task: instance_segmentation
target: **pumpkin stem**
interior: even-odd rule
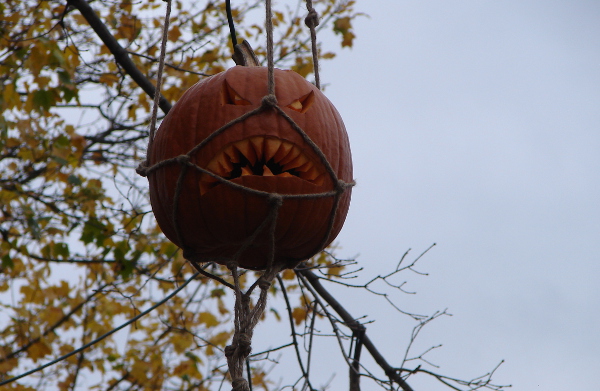
[[[260,67],[261,65],[258,59],[250,45],[245,39],[241,44],[236,44],[234,48],[234,53],[232,56],[232,58],[237,65],[253,67]]]

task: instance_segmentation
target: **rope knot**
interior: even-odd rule
[[[274,193],[270,193],[268,199],[269,197],[269,203],[273,206],[281,206],[283,203],[283,199],[280,194]]]
[[[141,176],[143,177],[147,177],[148,173],[148,168],[147,161],[142,161],[138,166],[136,169],[136,173]]]
[[[238,264],[236,261],[229,261],[226,263],[226,267],[230,270],[234,270],[233,269],[237,268]]]
[[[235,352],[236,348],[234,345],[227,345],[224,350],[225,356],[228,357],[228,358],[233,356]]]
[[[244,358],[250,355],[252,349],[251,346],[251,334],[244,333],[240,333],[237,337],[234,338],[231,345],[228,345],[225,349],[225,353],[226,357],[231,357],[235,355],[239,356]]]
[[[180,164],[183,165],[187,165],[190,159],[191,158],[187,155],[180,155],[176,157],[176,161]]]
[[[247,380],[241,377],[232,380],[232,391],[245,391],[249,390],[249,386]]]
[[[263,277],[261,277],[258,281],[258,285],[261,290],[267,290],[270,288],[271,284],[268,280]]]
[[[251,342],[251,336],[247,333],[240,333],[238,340],[239,347],[243,349],[247,349],[250,348]]]
[[[313,9],[315,8],[311,8],[308,14],[305,19],[305,23],[307,27],[312,28],[316,28],[319,24],[319,17],[318,13]]]
[[[225,356],[229,358],[236,356],[246,358],[251,352],[251,335],[245,333],[241,333],[240,335],[234,338],[231,345],[226,346],[224,350]]]
[[[272,108],[276,106],[278,104],[276,96],[273,94],[268,94],[262,98],[262,107],[266,109],[267,108]]]

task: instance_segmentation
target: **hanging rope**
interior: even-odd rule
[[[275,96],[274,64],[273,45],[273,20],[272,7],[271,0],[265,0],[266,16],[266,22],[267,44],[267,57],[268,79],[268,91],[269,95]]]
[[[269,194],[269,201],[271,205],[269,214],[263,223],[250,238],[246,241],[246,245],[251,244],[255,236],[264,229],[263,225],[268,224],[269,228],[270,247],[268,265],[264,273],[246,293],[241,292],[236,261],[229,262],[227,266],[231,271],[234,281],[236,302],[235,303],[235,329],[232,342],[225,350],[232,383],[232,391],[249,391],[250,387],[247,380],[243,378],[244,365],[251,352],[251,342],[254,328],[258,322],[266,305],[268,290],[272,282],[284,265],[280,264],[274,264],[275,244],[275,231],[278,211],[283,203],[283,195],[275,194]],[[266,14],[268,95],[264,97],[261,108],[265,109],[272,108],[289,121],[292,126],[318,154],[337,185],[328,232],[324,240],[326,242],[331,231],[340,197],[346,187],[341,184],[326,157],[299,126],[277,106],[277,100],[275,96],[275,88],[273,42],[273,17],[271,0],[265,0]],[[309,14],[304,21],[311,30],[312,51],[316,85],[320,90],[320,81],[318,69],[318,56],[315,27],[319,24],[318,15],[312,6],[312,0],[307,0],[307,7]],[[254,308],[250,310],[250,294],[257,283],[261,291],[259,298]],[[246,246],[242,246],[238,253],[242,252]]]
[[[161,95],[162,77],[164,68],[168,30],[170,21],[171,5],[171,0],[164,0],[167,2],[167,6],[161,44],[161,49],[159,61],[159,66],[157,76],[156,90],[155,90],[153,106],[150,126],[148,146],[147,151],[150,151],[154,138],[156,127],[158,108]],[[146,162],[149,162],[149,157],[147,156]]]
[[[180,199],[186,174],[194,171],[209,175],[224,185],[239,189],[250,195],[264,197],[268,205],[268,214],[255,231],[241,243],[236,253],[226,265],[232,274],[235,297],[234,326],[234,333],[231,344],[224,348],[232,383],[232,391],[250,391],[249,383],[244,377],[244,367],[251,352],[251,344],[253,332],[266,307],[268,289],[275,278],[282,269],[291,266],[281,262],[275,262],[276,243],[275,236],[279,211],[285,200],[305,198],[315,199],[328,197],[333,199],[327,230],[320,247],[321,249],[327,244],[332,231],[340,199],[343,193],[354,184],[339,179],[325,155],[300,126],[279,107],[275,94],[275,83],[272,0],[265,0],[267,51],[267,95],[263,96],[261,106],[248,112],[224,125],[193,147],[185,154],[158,162],[150,167],[149,157],[137,170],[140,175],[148,176],[157,170],[173,164],[179,165],[181,169],[176,183],[172,208],[173,216],[173,224],[178,243],[183,250],[184,257],[189,260],[196,269],[201,270],[200,262],[209,262],[213,259],[196,259],[192,250],[187,247],[178,220],[180,213]],[[271,109],[286,120],[294,131],[301,135],[307,146],[315,152],[334,184],[334,189],[321,193],[299,194],[283,194],[271,193],[250,188],[223,178],[194,163],[192,157],[199,153],[209,142],[235,125]],[[237,261],[247,249],[265,232],[269,240],[266,258],[266,269],[245,293],[241,287]],[[226,8],[231,38],[235,53],[234,58],[237,64],[255,66],[260,65],[248,43],[237,44],[230,2],[226,0]],[[307,0],[308,14],[304,21],[311,31],[312,53],[316,87],[320,90],[320,83],[316,34],[319,18],[317,13],[312,6],[312,0]],[[160,96],[160,90],[166,45],[170,8],[171,4],[168,0],[167,14],[163,33],[156,94],[150,131],[149,152],[153,142],[156,126],[157,101],[156,97]],[[254,306],[251,305],[251,294],[257,286],[261,292]]]
[[[308,14],[305,19],[305,24],[309,27],[311,39],[311,43],[313,63],[313,69],[315,76],[315,84],[318,89],[321,89],[320,84],[319,66],[318,59],[318,48],[317,43],[316,28],[319,24],[319,18],[318,14],[312,5],[312,0],[306,0]]]

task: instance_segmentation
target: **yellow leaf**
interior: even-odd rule
[[[227,308],[225,304],[221,298],[219,298],[218,301],[218,310],[221,315],[223,315],[229,313],[229,309]]]
[[[13,357],[4,361],[0,362],[0,373],[8,374],[10,371],[17,367],[18,363],[17,359]]]
[[[35,362],[39,359],[44,357],[52,352],[51,348],[42,341],[39,341],[31,346],[27,351],[28,354],[31,359]]]
[[[214,50],[207,50],[202,56],[200,60],[202,62],[206,63],[210,63],[214,62],[220,58],[218,51]]]
[[[190,333],[184,332],[179,332],[171,335],[171,342],[173,346],[176,353],[181,354],[191,346],[193,342],[193,337]]]
[[[168,31],[168,40],[174,42],[176,42],[180,37],[182,35],[180,30],[178,26],[172,26],[170,29],[169,33]]]
[[[355,35],[351,32],[346,32],[345,34],[344,32],[342,43],[341,42],[342,47],[352,47],[353,41],[353,40],[355,37]]]
[[[99,82],[102,83],[109,85],[107,86],[111,86],[115,83],[119,81],[119,76],[112,74],[106,73],[101,76],[100,75]]]
[[[307,316],[307,312],[305,307],[296,307],[292,312],[292,317],[294,318],[296,325],[300,325],[306,318]]]
[[[19,103],[20,103],[20,99],[19,94],[15,92],[14,84],[10,83],[5,85],[4,84],[4,89],[2,93],[5,106],[6,109],[10,109],[14,107]]]
[[[226,344],[229,340],[231,334],[228,332],[221,332],[209,339],[209,342],[215,345],[220,346],[225,346]]]
[[[204,324],[208,327],[213,327],[219,325],[219,322],[216,317],[212,313],[208,312],[201,312],[199,315],[199,323]]]
[[[47,310],[39,314],[39,320],[45,322],[50,325],[54,325],[55,324],[64,317],[64,313],[63,312],[60,308],[54,307],[49,307]]]
[[[337,19],[334,23],[334,30],[343,32],[348,30],[352,28],[351,24],[350,17],[345,17]]]
[[[173,370],[173,375],[180,377],[187,375],[192,378],[202,378],[201,374],[198,370],[196,364],[190,360],[187,360],[182,362],[177,366]]]
[[[142,361],[136,361],[132,366],[131,370],[130,371],[130,375],[139,383],[143,383],[147,378],[148,368],[148,364]]]

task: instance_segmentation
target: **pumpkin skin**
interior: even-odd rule
[[[274,262],[285,267],[292,267],[314,255],[334,240],[341,229],[349,208],[351,189],[348,185],[340,195],[336,210],[335,196],[304,198],[286,198],[290,195],[308,195],[336,191],[337,180],[352,183],[352,163],[348,137],[341,117],[330,101],[314,86],[294,72],[275,69],[275,95],[279,106],[318,147],[329,163],[334,176],[327,169],[320,156],[279,112],[270,107],[224,130],[190,155],[192,150],[215,131],[231,121],[261,106],[262,98],[267,95],[267,68],[235,66],[226,71],[202,80],[187,90],[162,121],[148,154],[150,167],[167,159],[189,154],[190,162],[236,184],[264,192],[282,195],[283,201],[278,211],[274,233]],[[184,256],[194,262],[214,261],[225,265],[236,256],[239,266],[250,269],[262,269],[267,266],[271,252],[269,227],[259,233],[249,246],[242,248],[268,215],[271,207],[268,194],[256,194],[231,186],[189,166],[182,179],[176,217],[173,212],[177,184],[183,165],[173,162],[150,171],[148,175],[152,208],[159,225],[166,236],[184,250]]]

